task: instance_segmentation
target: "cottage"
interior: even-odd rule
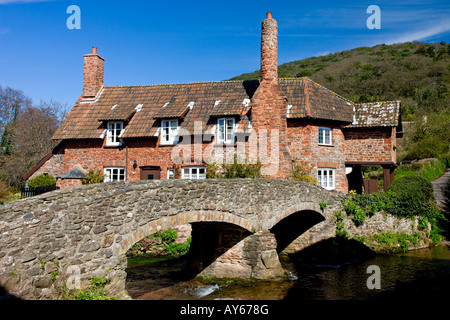
[[[105,182],[147,179],[206,179],[207,162],[219,162],[231,154],[247,161],[261,160],[265,175],[275,179],[291,179],[293,171],[293,163],[303,164],[325,189],[347,192],[352,189],[363,192],[361,166],[380,166],[384,167],[385,187],[392,181],[396,160],[396,138],[400,133],[400,105],[399,101],[356,104],[307,78],[278,79],[277,42],[278,30],[276,21],[269,12],[262,24],[261,47],[261,79],[252,81],[230,81],[132,86],[103,86],[104,59],[94,46],[91,54],[84,55],[84,74],[83,93],[52,138],[60,141],[59,145],[27,173],[24,178],[28,179],[45,172],[57,177],[58,186],[63,188],[80,184],[84,173],[91,169],[99,169],[105,174]]]

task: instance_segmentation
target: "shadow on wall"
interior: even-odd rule
[[[218,222],[197,222],[192,224],[192,240],[191,247],[187,256],[190,260],[189,272],[195,276],[214,262],[218,258],[241,241],[242,240],[251,235],[251,232],[243,228],[233,224]]]
[[[309,210],[305,210],[294,213],[283,219],[270,229],[270,232],[274,234],[276,238],[277,242],[277,252],[280,253],[290,244],[297,238],[306,231],[318,223],[326,219],[320,213],[313,211]]]
[[[353,239],[349,240],[342,238],[335,237],[329,239],[323,240],[300,251],[290,255],[291,260],[298,266],[310,264],[324,264],[333,265],[342,264],[348,262],[352,262],[356,260],[364,260],[374,258],[377,254],[366,246]]]

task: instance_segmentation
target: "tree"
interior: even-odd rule
[[[26,97],[22,91],[9,88],[4,89],[0,88],[0,179],[4,181],[8,186],[13,186],[20,189],[24,184],[22,177],[27,171],[56,146],[57,142],[51,140],[53,134],[67,113],[67,107],[58,102],[53,101],[47,102],[41,101],[39,105],[33,106],[30,98]]]

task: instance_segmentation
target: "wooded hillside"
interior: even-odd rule
[[[408,122],[407,131],[403,140],[398,154],[400,158],[417,158],[436,157],[445,155],[449,156],[450,132],[449,94],[450,80],[450,44],[442,43],[433,43],[410,42],[401,44],[387,45],[379,45],[372,47],[362,47],[318,57],[312,57],[279,65],[279,77],[301,77],[305,76],[339,94],[355,102],[367,102],[393,100],[400,100],[402,107],[402,120]],[[259,79],[259,70],[252,73],[248,73],[235,77],[229,80],[236,80]]]

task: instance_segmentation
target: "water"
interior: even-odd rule
[[[234,279],[221,280],[213,279],[191,279],[182,272],[186,262],[185,258],[180,258],[137,265],[127,269],[127,290],[133,298],[155,300],[163,299],[196,300],[226,299],[265,300],[359,300],[373,299],[389,300],[401,297],[450,297],[450,251],[445,245],[396,255],[378,255],[368,258],[349,256],[339,259],[334,256],[312,256],[294,256],[281,258],[282,265],[287,271],[286,280],[274,281],[242,280]],[[367,268],[373,264],[380,268],[381,289],[367,289],[368,276]]]

